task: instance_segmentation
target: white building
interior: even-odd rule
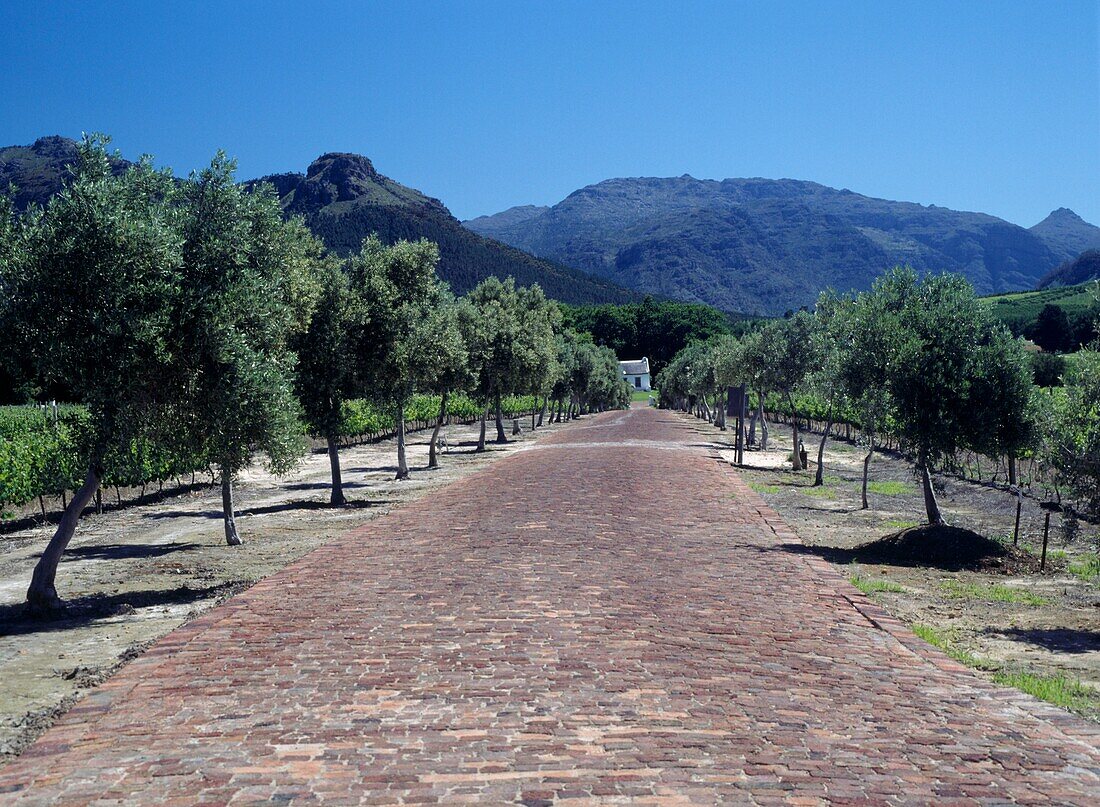
[[[647,391],[651,390],[650,370],[648,358],[644,357],[639,360],[620,361],[619,365],[625,379],[634,389],[638,390]]]

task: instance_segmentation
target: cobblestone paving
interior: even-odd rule
[[[515,802],[538,805],[569,799],[639,803],[1100,803],[1100,753],[1096,728],[1020,694],[991,685],[919,641],[864,598],[829,566],[798,552],[798,539],[729,468],[713,460],[677,416],[648,409],[589,418],[313,553],[167,637],[82,701],[22,757],[0,771],[0,802],[21,804],[154,803],[165,804]]]

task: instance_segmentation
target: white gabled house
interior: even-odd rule
[[[639,360],[620,361],[619,364],[625,380],[636,390],[647,391],[651,390],[650,368],[648,358],[644,357]]]

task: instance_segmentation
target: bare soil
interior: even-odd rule
[[[275,478],[257,466],[245,472],[236,488],[238,526],[245,545],[233,548],[225,545],[220,508],[220,491],[210,486],[155,502],[84,517],[58,571],[58,591],[68,605],[63,618],[46,622],[25,617],[22,604],[34,564],[54,529],[45,524],[0,534],[0,763],[21,751],[82,695],[161,636],[317,547],[402,503],[413,500],[531,443],[530,419],[520,420],[524,432],[505,445],[488,444],[487,452],[475,453],[478,425],[448,425],[442,432],[448,446],[438,469],[426,470],[429,430],[409,435],[408,460],[413,472],[409,479],[395,482],[396,448],[393,440],[341,450],[347,507],[329,507],[329,467],[326,453],[313,453],[288,477]],[[536,431],[538,436],[562,428],[548,425]]]
[[[976,537],[989,562],[960,563],[947,557],[906,557],[900,542],[912,550],[916,529],[924,520],[923,497],[911,465],[900,457],[876,453],[870,467],[870,479],[881,492],[869,491],[869,510],[861,510],[860,491],[865,448],[830,438],[824,456],[825,485],[812,488],[819,435],[805,435],[805,446],[811,458],[808,471],[790,470],[791,433],[789,427],[772,424],[768,451],[746,450],[743,472],[747,482],[794,528],[810,551],[831,561],[849,575],[903,590],[871,592],[870,596],[906,623],[930,626],[950,641],[953,648],[978,658],[984,667],[1050,676],[1057,675],[1100,689],[1100,579],[1085,580],[1068,572],[1069,564],[1097,551],[1097,527],[1082,524],[1078,536],[1066,543],[1058,514],[1051,521],[1047,571],[1038,571],[1045,513],[1034,499],[1023,498],[1019,547],[1012,547],[1017,498],[1006,490],[947,477],[935,479],[941,509],[950,524]],[[689,415],[682,415],[699,431],[701,442],[713,449],[715,458],[734,463],[733,436]],[[1003,596],[1006,588],[1011,598],[1019,591],[1020,602],[994,600],[994,592]],[[1088,710],[1085,715],[1100,721],[1100,710]],[[1004,549],[999,555],[989,544]]]

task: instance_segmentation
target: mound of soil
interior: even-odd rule
[[[924,525],[903,530],[863,544],[854,549],[857,555],[868,560],[902,565],[929,566],[950,570],[962,569],[1016,573],[1038,570],[1038,560],[1019,549],[1011,548],[969,530],[957,527]]]

